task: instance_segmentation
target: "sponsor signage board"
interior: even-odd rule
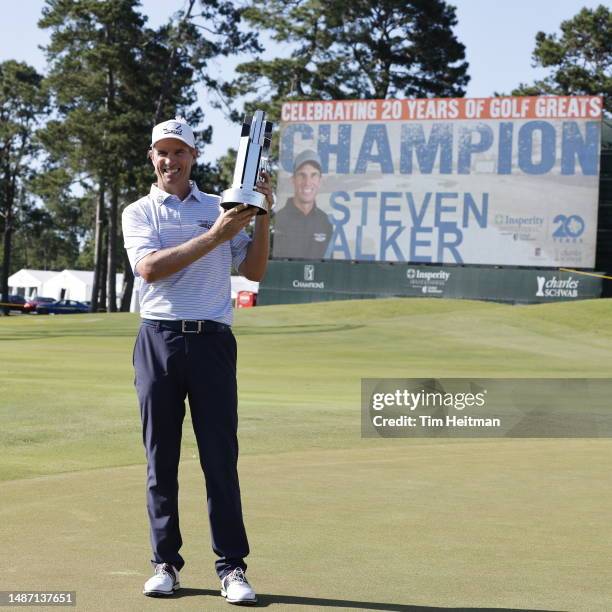
[[[329,262],[314,263],[270,261],[266,276],[259,289],[258,304],[295,303],[343,299],[387,297],[397,296],[478,299],[517,303],[542,303],[565,300],[591,299],[601,297],[601,278],[556,270],[513,268],[493,268],[462,266],[423,266],[404,264]]]
[[[595,261],[602,106],[601,96],[544,96],[472,99],[315,101],[285,102],[282,112],[277,216],[282,220],[274,257],[363,261],[593,268]],[[288,223],[295,239],[283,240],[284,223]]]

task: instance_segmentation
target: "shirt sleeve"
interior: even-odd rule
[[[135,206],[129,206],[124,211],[122,217],[122,228],[124,240],[124,245],[127,252],[130,263],[135,276],[139,276],[136,270],[137,263],[145,256],[162,248],[158,231],[155,228],[150,222],[143,210]]]
[[[245,231],[241,230],[238,234],[231,239],[230,243],[233,267],[237,270],[244,260],[246,256],[247,248],[251,241],[251,239]]]

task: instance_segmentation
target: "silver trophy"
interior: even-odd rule
[[[232,187],[223,192],[220,205],[227,210],[241,204],[246,204],[258,208],[258,215],[268,213],[264,195],[254,189],[260,177],[261,169],[268,171],[268,158],[273,124],[266,120],[265,111],[257,110],[251,118],[244,118],[238,151]]]

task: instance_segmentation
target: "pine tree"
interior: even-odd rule
[[[38,151],[36,132],[42,118],[47,110],[47,97],[42,84],[42,76],[32,67],[24,63],[10,60],[0,64],[0,221],[3,237],[3,254],[1,287],[3,304],[8,303],[8,279],[11,268],[12,239],[18,219],[17,204],[24,202],[27,182],[33,178],[32,162]],[[3,308],[3,313],[8,314],[8,308]]]
[[[65,164],[72,172],[75,179],[88,189],[96,189],[98,195],[95,224],[94,278],[92,296],[92,311],[97,311],[102,282],[103,238],[105,228],[107,199],[110,203],[108,217],[109,253],[109,310],[116,310],[114,273],[117,233],[118,202],[126,154],[144,136],[144,122],[135,93],[139,74],[139,55],[144,42],[143,35],[144,18],[135,10],[137,0],[47,0],[39,25],[51,30],[50,44],[45,49],[50,67],[47,83],[54,96],[58,118],[47,125],[44,136],[46,148],[57,164]]]
[[[193,107],[197,99],[194,86],[197,79],[206,81],[208,60],[219,55],[251,48],[256,43],[254,35],[239,33],[238,24],[241,12],[223,0],[190,0],[185,12],[179,13],[177,23],[170,22],[156,30],[146,28],[146,18],[138,12],[139,0],[47,0],[39,26],[51,30],[51,39],[46,51],[50,69],[47,81],[54,96],[57,118],[47,124],[44,137],[52,168],[69,167],[74,183],[80,184],[88,193],[97,192],[97,202],[94,226],[94,288],[92,298],[92,310],[96,310],[102,295],[102,267],[106,259],[108,304],[109,311],[116,309],[115,290],[118,219],[121,206],[140,197],[150,187],[152,172],[145,155],[150,142],[151,129],[156,122],[181,114],[196,129],[204,118],[201,109]],[[125,281],[122,309],[128,306],[133,278],[124,256]],[[211,127],[195,133],[199,148],[211,141]],[[205,37],[199,31],[211,30]]]
[[[605,108],[608,113],[612,113],[612,10],[602,5],[594,9],[584,8],[572,18],[561,23],[561,34],[547,34],[541,31],[536,34],[536,44],[533,54],[534,65],[551,69],[551,75],[530,85],[522,84],[511,93],[515,95],[533,95],[546,94],[569,95],[603,95]]]
[[[354,0],[348,3],[340,0],[299,0],[289,3],[282,0],[255,0],[252,7],[245,12],[245,16],[254,28],[271,30],[273,40],[294,47],[288,57],[264,61],[259,58],[236,67],[240,77],[222,86],[224,94],[230,98],[257,94],[257,100],[246,104],[246,110],[251,111],[256,107],[266,109],[273,119],[278,119],[281,103],[287,99],[326,99],[452,96],[463,96],[468,80],[464,46],[457,40],[452,29],[457,23],[455,9],[443,0]]]

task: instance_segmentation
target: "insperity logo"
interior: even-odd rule
[[[544,297],[557,298],[559,297],[574,298],[578,297],[578,290],[580,281],[570,276],[566,279],[558,279],[554,276],[548,279],[544,276],[536,276],[537,286],[536,297]]]

